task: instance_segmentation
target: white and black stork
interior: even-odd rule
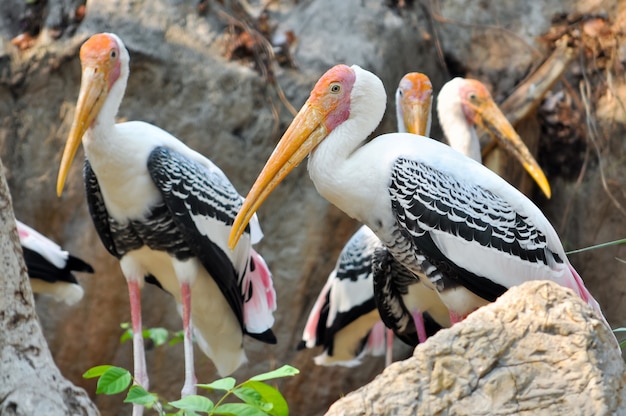
[[[228,248],[227,241],[231,226],[243,200],[221,170],[210,161],[165,131],[151,124],[135,121],[116,124],[114,119],[124,94],[129,73],[129,53],[118,36],[108,33],[92,35],[81,47],[82,81],[74,120],[63,155],[57,183],[57,193],[61,195],[69,168],[82,139],[86,156],[84,175],[88,206],[97,231],[107,250],[120,260],[121,269],[128,282],[132,319],[135,381],[147,389],[148,385],[141,326],[140,290],[146,277],[156,280],[159,285],[174,296],[183,319],[185,360],[185,381],[182,391],[183,396],[196,392],[191,328],[200,347],[213,362],[221,375],[230,374],[246,361],[242,335],[247,334],[264,342],[276,343],[271,327],[274,321],[275,296],[270,273],[260,256],[250,247],[263,237],[258,222],[254,217],[235,250]],[[134,414],[141,414],[142,408],[135,405]]]
[[[94,273],[92,266],[79,258],[62,249],[59,245],[27,225],[17,219],[16,223],[23,254],[33,293],[49,296],[60,302],[64,302],[69,305],[73,305],[83,298],[84,291],[72,272]]]
[[[323,352],[314,359],[317,365],[328,365],[357,366],[365,355],[381,355],[387,353],[387,365],[391,362],[392,333],[387,333],[387,346],[383,345],[386,337],[374,326],[381,320],[375,300],[372,267],[379,269],[379,280],[391,281],[408,283],[400,287],[394,286],[393,295],[408,295],[409,287],[419,282],[415,276],[396,262],[387,260],[384,246],[368,226],[363,225],[359,228],[342,249],[335,267],[329,276],[310,313],[298,349],[323,346]],[[432,85],[429,78],[421,73],[413,72],[405,75],[399,83],[395,98],[398,131],[424,135],[430,132],[432,96]],[[396,316],[387,320],[401,339],[410,345],[417,345],[442,327],[427,313],[417,310],[409,311],[402,300],[388,295],[375,298],[384,304],[378,305],[385,311],[402,311],[408,315]],[[433,311],[432,305],[420,305],[426,307],[449,327],[447,308],[440,302]],[[381,251],[378,255],[385,264],[373,264],[375,250]],[[414,326],[414,316],[417,321]]]
[[[249,193],[233,225],[229,246],[234,247],[250,218],[279,182],[309,154],[308,171],[319,193],[350,216],[366,224],[373,230],[396,260],[420,277],[424,285],[434,288],[450,311],[459,316],[464,316],[498,297],[510,287],[531,280],[550,280],[572,289],[596,311],[610,329],[599,306],[567,259],[557,233],[538,207],[519,191],[486,167],[443,144],[429,138],[401,133],[384,134],[364,144],[368,136],[378,125],[385,111],[386,93],[379,78],[357,66],[337,65],[325,73],[315,86],[309,98],[286,131]],[[497,137],[515,141],[515,131],[494,104],[485,101],[470,92],[463,99],[469,103],[469,110],[455,115],[471,119]],[[548,183],[539,170],[530,170],[536,181]]]

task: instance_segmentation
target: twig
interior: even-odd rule
[[[565,71],[576,55],[577,48],[571,45],[570,36],[565,35],[556,42],[556,48],[552,53],[537,70],[518,86],[514,91],[500,106],[502,111],[512,125],[515,125],[528,116],[539,106],[545,95],[563,75]],[[486,159],[489,154],[496,147],[490,140],[490,145],[486,146],[482,153],[483,159]]]
[[[609,190],[604,171],[604,164],[600,148],[596,140],[597,131],[594,118],[592,117],[591,110],[591,106],[589,102],[590,83],[585,72],[583,70],[583,79],[579,85],[580,94],[584,105],[588,135],[595,149],[598,159],[598,164],[603,188],[609,198],[620,212],[626,217],[626,211]]]
[[[262,75],[265,79],[275,87],[280,100],[290,113],[294,116],[298,113],[286,97],[280,85],[274,76],[273,64],[275,57],[272,46],[268,40],[255,29],[250,26],[247,22],[238,19],[232,16],[218,4],[214,4],[219,15],[233,26],[237,26],[254,38],[254,40],[260,44],[262,50],[269,58],[267,63],[261,56],[257,48],[253,48],[252,50]]]
[[[561,78],[565,71],[576,56],[577,47],[571,45],[571,39],[567,34],[557,41],[555,50],[535,72],[516,88],[512,94],[502,103],[500,107],[511,123],[514,124],[525,118],[538,107],[546,93],[553,88],[557,81]]]

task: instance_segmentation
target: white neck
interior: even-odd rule
[[[319,193],[332,203],[347,212],[345,208],[350,205],[351,195],[359,191],[354,184],[359,182],[359,173],[364,167],[357,169],[352,167],[351,157],[378,125],[383,117],[386,105],[386,95],[382,82],[373,74],[355,65],[351,67],[356,71],[356,80],[351,93],[350,112],[349,118],[331,131],[327,138],[318,145],[310,155],[308,165],[309,174]]]
[[[459,152],[481,163],[480,143],[475,128],[467,120],[463,112],[461,100],[459,94],[459,85],[463,78],[455,78],[443,86],[438,96],[437,110],[441,126],[450,146]]]

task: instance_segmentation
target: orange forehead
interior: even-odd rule
[[[330,69],[319,79],[311,93],[311,99],[315,100],[326,95],[329,85],[336,83],[341,83],[347,92],[351,91],[351,90],[356,78],[356,74],[351,68],[343,64],[334,66]]]
[[[431,81],[425,74],[417,72],[413,72],[405,75],[401,80],[398,87],[403,91],[404,96],[414,98],[421,100],[425,100],[431,97],[433,90]]]
[[[83,44],[80,50],[80,56],[81,60],[97,60],[102,59],[103,56],[108,57],[111,50],[119,48],[118,47],[116,40],[108,34],[104,33],[100,33],[92,36]]]
[[[478,97],[491,99],[491,96],[488,90],[483,83],[477,80],[471,79],[465,79],[462,88],[461,86],[461,91],[464,95],[471,92],[475,93]]]

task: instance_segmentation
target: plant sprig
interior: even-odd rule
[[[299,374],[299,370],[289,365],[285,365],[278,369],[257,375],[237,385],[235,379],[231,377],[226,377],[207,384],[200,384],[196,386],[209,392],[218,391],[226,392],[215,403],[207,397],[198,395],[190,395],[178,400],[162,404],[157,394],[149,392],[139,385],[131,385],[133,378],[129,371],[123,368],[107,365],[100,365],[92,368],[83,374],[84,378],[98,378],[96,393],[109,395],[118,394],[128,389],[127,395],[124,402],[143,406],[156,410],[160,416],[196,416],[200,413],[212,416],[287,416],[289,412],[287,402],[277,389],[265,383],[265,381]],[[224,403],[225,398],[233,395],[237,397],[243,402],[239,403]],[[165,413],[171,409],[175,413]]]

